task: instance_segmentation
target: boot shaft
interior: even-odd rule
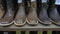
[[[36,8],[37,6],[36,0],[34,1],[30,1],[30,7],[32,8]]]
[[[50,8],[54,8],[55,6],[55,1],[57,0],[48,0],[49,9]]]
[[[30,12],[33,12],[31,11],[36,12],[37,7],[37,3],[36,0],[32,1],[33,0],[30,0]]]
[[[6,7],[6,1],[4,0],[0,0],[0,9],[5,10],[6,10],[7,5]]]
[[[7,11],[9,9],[14,9],[13,0],[6,0],[7,7]]]
[[[20,1],[22,3],[18,3],[18,8],[23,7],[25,7],[24,0]]]

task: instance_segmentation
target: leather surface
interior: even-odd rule
[[[34,24],[38,23],[37,22],[37,14],[36,9],[37,11],[36,6],[37,8],[36,3],[37,2],[31,2],[29,14],[28,14],[27,18],[29,22],[29,23]]]
[[[15,19],[16,24],[22,24],[25,25],[23,24],[26,19],[26,16],[24,7],[24,3],[21,3],[19,6],[18,12],[17,13]]]
[[[0,0],[0,20],[4,15],[4,14],[6,11],[6,4],[5,0]]]
[[[8,24],[12,22],[14,15],[15,11],[13,10],[14,8],[13,9],[14,4],[13,6],[13,0],[6,0],[7,11],[5,15],[4,16],[0,21],[2,24]]]
[[[42,4],[42,7],[39,13],[39,18],[43,23],[44,24],[51,24],[51,22],[48,16],[47,11],[47,7],[49,7],[45,4],[46,5]]]

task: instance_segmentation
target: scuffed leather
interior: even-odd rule
[[[36,6],[37,8],[36,2],[31,2],[29,13],[27,18],[29,22],[29,23],[33,24],[33,25],[37,23],[37,14],[36,9],[37,11]]]
[[[12,22],[13,20],[15,11],[13,10],[14,6],[13,8],[14,4],[13,6],[13,0],[6,0],[7,11],[5,15],[0,21],[2,24],[8,24]]]
[[[49,7],[45,4],[42,4],[41,8],[42,7],[39,13],[39,18],[43,23],[44,24],[51,24],[51,22],[48,16],[47,11],[47,7]]]
[[[20,24],[25,25],[23,23],[25,22],[26,18],[24,6],[24,3],[20,3],[19,6],[19,8],[15,18],[15,22],[16,24]]]
[[[49,14],[50,18],[58,24],[60,23],[60,16],[58,12],[56,7],[52,8],[49,12]]]
[[[52,22],[53,20],[56,25],[60,25],[60,16],[58,12],[57,7],[55,5],[55,1],[57,0],[48,0],[50,1],[49,4],[50,2],[48,9],[48,15],[52,20]]]

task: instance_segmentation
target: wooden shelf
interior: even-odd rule
[[[60,29],[60,27],[52,24],[50,26],[46,26],[39,24],[36,26],[30,26],[26,24],[27,25],[25,25],[21,27],[17,27],[14,25],[8,26],[10,27],[0,27],[0,31],[16,31],[17,30],[24,31],[28,30],[26,31],[36,31],[43,30],[41,31],[45,30],[44,31],[48,30],[59,31]]]

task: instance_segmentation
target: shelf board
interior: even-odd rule
[[[46,26],[39,24],[35,26],[33,26],[27,25],[27,24],[21,27],[16,27],[14,24],[8,27],[1,27],[0,25],[0,31],[16,31],[17,30],[24,31],[28,30],[26,31],[36,31],[43,30],[41,31],[45,30],[44,31],[48,30],[59,31],[60,29],[60,27],[53,24],[49,25],[51,26]]]

